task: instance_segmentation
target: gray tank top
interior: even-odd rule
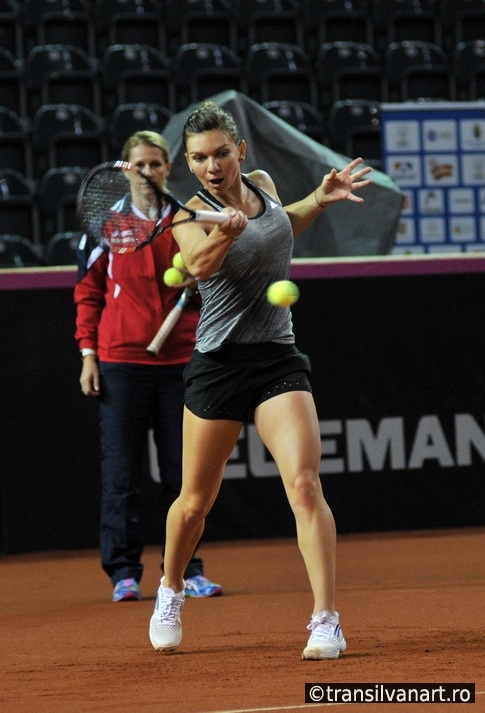
[[[274,307],[266,299],[266,290],[273,282],[288,279],[293,247],[293,235],[290,220],[281,205],[244,176],[243,182],[260,197],[263,206],[259,215],[249,220],[247,228],[231,246],[219,270],[209,278],[198,282],[202,305],[196,336],[196,349],[201,352],[218,350],[224,342],[233,343],[255,343],[262,342],[295,343],[290,307]],[[198,194],[205,203],[218,210],[224,207],[205,190],[201,190]]]

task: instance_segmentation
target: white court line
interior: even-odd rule
[[[287,711],[310,709],[311,708],[313,709],[325,707],[348,705],[345,703],[326,703],[320,704],[307,704],[284,706],[257,708],[251,708],[217,711],[211,713],[259,713]]]
[[[284,706],[257,708],[251,708],[237,709],[218,711],[214,711],[211,713],[255,713],[280,712],[280,711],[313,709],[314,710],[325,707],[330,707],[348,705],[358,705],[355,703],[318,703]],[[476,691],[475,696],[485,695],[485,691]]]

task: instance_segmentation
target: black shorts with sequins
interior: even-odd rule
[[[258,344],[224,344],[220,350],[204,353],[195,351],[184,372],[185,392],[185,404],[190,411],[201,418],[208,419],[224,419],[246,422],[256,407],[265,401],[281,393],[292,391],[312,391],[309,379],[311,370],[309,358],[303,354],[292,344],[283,344],[270,342]]]

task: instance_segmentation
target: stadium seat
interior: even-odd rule
[[[249,49],[243,71],[248,93],[251,98],[261,103],[276,100],[285,100],[302,101],[318,108],[318,96],[314,70],[309,56],[298,46],[286,43],[269,42],[252,45]]]
[[[453,59],[453,75],[455,80],[456,90],[456,99],[459,101],[473,101],[485,96],[485,92],[481,91],[479,85],[480,77],[485,77],[485,39],[480,40],[472,40],[458,43],[454,50]]]
[[[24,41],[22,23],[22,17],[20,5],[16,0],[0,0],[0,47],[8,51],[15,57],[19,59],[24,58]]]
[[[119,105],[115,110],[111,116],[108,123],[108,137],[110,153],[113,160],[119,158],[122,147],[128,138],[134,133],[138,131],[149,130],[162,133],[172,114],[167,108],[157,104],[145,103],[131,103]]]
[[[105,160],[107,155],[105,141],[104,123],[101,118],[86,108],[79,105],[59,104],[41,106],[34,115],[32,125],[32,134],[34,158],[35,162],[34,172],[37,177],[41,175],[50,168],[64,166],[72,166],[91,167]]]
[[[439,17],[434,0],[371,0],[372,6],[373,22],[375,29],[376,45],[377,51],[383,51],[390,43],[408,40],[429,42],[441,47],[442,41],[442,24]]]
[[[44,243],[55,233],[76,230],[80,230],[80,224],[76,214],[76,199],[83,179],[90,170],[86,167],[71,166],[50,168],[41,178],[38,183],[38,193],[42,232],[41,238]]]
[[[356,42],[374,46],[374,28],[371,12],[368,6],[369,0],[308,0],[304,5],[304,14],[305,32],[307,37],[306,44],[306,50],[316,57],[318,50],[324,43],[340,41]]]
[[[296,45],[305,50],[305,37],[302,13],[300,9],[302,3],[292,0],[241,0],[235,4],[240,34],[244,39],[244,47],[247,48],[253,45],[264,42],[276,42]]]
[[[2,164],[6,167],[11,167],[23,174],[29,179],[33,179],[32,164],[31,135],[30,124],[27,119],[23,119],[15,112],[5,107],[0,106],[0,154],[2,158]]]
[[[319,111],[312,106],[304,102],[279,100],[263,103],[263,107],[309,137],[321,143],[323,142],[324,134],[323,118]]]
[[[18,59],[9,51],[0,47],[0,104],[25,118],[27,116],[26,93],[24,78],[24,68],[22,59]]]
[[[403,41],[390,44],[386,50],[384,62],[387,87],[388,100],[398,102],[419,99],[431,99],[452,100],[455,94],[454,83],[447,57],[441,48],[429,42],[411,41]]]
[[[77,247],[80,239],[83,234],[82,231],[65,231],[53,235],[48,241],[45,250],[45,257],[46,263],[50,266],[77,265]]]
[[[32,115],[41,105],[58,103],[77,104],[87,107],[95,113],[101,112],[99,81],[96,66],[91,58],[82,50],[73,46],[61,44],[35,46],[29,53],[26,60],[26,69],[29,111]]]
[[[329,111],[328,133],[332,149],[351,158],[362,157],[367,164],[380,169],[382,160],[381,141],[381,108],[379,102],[362,100],[342,100],[334,103]]]
[[[102,55],[108,47],[117,44],[142,44],[156,48],[166,54],[166,40],[165,23],[162,22],[161,3],[156,0],[95,0],[94,5],[95,28],[97,41],[98,54]]]
[[[485,39],[485,0],[443,0],[443,2],[437,3],[448,38],[448,43],[444,49],[452,49],[460,42]]]
[[[316,75],[320,91],[320,105],[322,109],[329,106],[336,101],[347,99],[363,99],[381,101],[385,99],[385,85],[380,57],[373,48],[366,44],[347,41],[338,41],[323,44],[319,50],[315,64]]]
[[[79,48],[92,57],[96,57],[96,48],[94,26],[91,10],[91,4],[89,0],[25,0],[24,14],[25,34],[29,44],[27,51],[36,45],[59,44],[71,45]]]
[[[189,103],[202,100],[217,93],[231,89],[242,91],[241,63],[239,57],[227,47],[210,43],[191,43],[180,46],[173,61],[177,109],[183,110]]]
[[[177,0],[166,0],[165,4],[164,19],[168,34],[168,55],[175,56],[179,46],[191,43],[201,43],[219,44],[227,47],[235,53],[239,53],[239,36],[237,19],[234,10],[237,4],[228,0]]]
[[[5,269],[11,268],[34,267],[42,266],[43,262],[40,256],[38,248],[27,238],[17,234],[9,233],[0,233],[0,268]]]
[[[0,172],[0,233],[4,234],[8,233],[20,235],[30,240],[37,245],[39,241],[39,213],[33,184],[21,173],[12,169],[1,167]]]
[[[174,91],[169,59],[156,48],[138,44],[118,44],[108,47],[101,60],[101,71],[104,100],[104,113],[110,115],[118,104],[133,103],[151,103],[155,98],[157,103],[167,107],[170,111],[174,111],[175,107]]]

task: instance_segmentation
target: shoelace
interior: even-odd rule
[[[326,631],[330,634],[334,634],[336,627],[338,622],[331,617],[328,613],[324,613],[315,618],[312,617],[310,622],[307,627],[308,630],[313,631],[319,626],[324,626]]]
[[[171,597],[165,601],[162,596],[162,602],[163,606],[160,613],[160,616],[163,621],[170,624],[174,624],[177,623],[178,616],[179,616],[183,600],[179,600],[174,597]]]

